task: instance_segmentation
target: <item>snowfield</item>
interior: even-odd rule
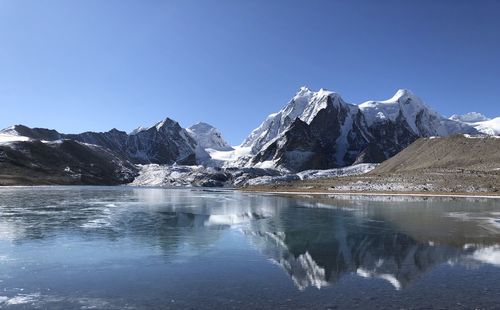
[[[293,174],[286,174],[278,176],[263,176],[248,180],[247,185],[259,185],[276,184],[300,180],[311,180],[327,178],[333,178],[337,177],[359,175],[367,173],[376,168],[379,164],[360,164],[342,168],[329,169],[325,170],[308,170]]]
[[[495,117],[497,118],[490,119],[480,113],[476,112],[470,112],[463,115],[453,115],[449,118],[452,120],[464,123],[473,127],[481,133],[494,136],[500,136],[500,117]]]
[[[485,121],[478,122],[476,123],[472,123],[472,126],[476,128],[479,131],[486,134],[491,135],[499,136],[500,134],[500,117],[498,117],[493,119]]]
[[[273,169],[247,168],[220,168],[199,166],[165,165],[150,164],[148,165],[139,165],[140,169],[139,176],[129,185],[136,186],[160,186],[164,187],[177,186],[205,186],[228,187],[255,185],[274,184],[299,180],[309,180],[347,176],[358,175],[366,173],[374,169],[379,164],[361,164],[343,168],[324,170],[309,170],[294,174],[289,174]]]
[[[3,144],[12,142],[27,141],[31,140],[30,138],[22,136],[12,134],[4,133],[0,133],[0,144]]]

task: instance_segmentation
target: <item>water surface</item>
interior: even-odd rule
[[[423,199],[348,197],[289,197],[221,191],[119,187],[28,187],[26,188],[0,188],[0,309],[44,308],[49,309],[253,309],[340,309],[349,308],[372,309],[476,309],[498,309],[500,302],[500,210],[499,200],[430,198]]]

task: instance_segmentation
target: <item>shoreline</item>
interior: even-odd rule
[[[52,185],[4,185],[0,186],[0,189],[18,188],[22,188],[26,189],[31,188],[73,187],[100,187],[107,188],[111,187],[124,188],[144,188],[167,189],[181,189],[224,190],[237,191],[245,193],[267,194],[290,195],[317,195],[340,196],[344,195],[353,196],[394,196],[399,197],[403,196],[414,197],[435,197],[458,198],[475,198],[496,199],[500,199],[500,193],[484,192],[459,193],[439,192],[372,192],[366,191],[362,192],[352,191],[325,191],[317,190],[313,191],[301,190],[269,190],[259,189],[237,188],[211,187],[175,187],[147,186],[130,186],[126,184],[118,185]]]
[[[420,197],[434,197],[457,198],[477,198],[496,199],[500,199],[500,194],[488,193],[441,193],[437,192],[433,193],[411,192],[355,192],[323,191],[293,191],[279,190],[275,191],[255,190],[241,190],[239,191],[250,193],[272,194],[287,195],[320,195],[339,196],[343,195],[358,196],[397,196]]]

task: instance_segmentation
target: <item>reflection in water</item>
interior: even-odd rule
[[[10,262],[24,260],[15,248],[43,249],[45,243],[53,242],[59,247],[63,240],[85,244],[96,250],[94,259],[108,260],[122,254],[111,252],[104,256],[105,248],[117,243],[120,250],[126,246],[137,251],[128,255],[145,255],[144,261],[159,251],[165,263],[182,261],[187,265],[186,257],[202,256],[226,238],[225,232],[240,231],[251,246],[285,271],[300,290],[310,287],[321,288],[337,282],[347,275],[357,275],[361,278],[375,278],[385,280],[397,290],[403,289],[437,266],[445,264],[452,266],[459,265],[472,270],[484,264],[500,267],[500,239],[499,214],[494,201],[430,199],[388,199],[379,201],[348,198],[343,199],[299,197],[284,197],[248,194],[228,191],[178,190],[124,188],[74,187],[50,187],[34,190],[28,188],[0,189],[0,265],[3,276],[8,277],[13,268]],[[219,245],[216,263],[223,266],[227,258],[225,248]],[[10,298],[0,296],[0,304],[23,297],[19,294]],[[59,259],[70,260],[70,253],[64,253]],[[76,249],[75,257],[82,254],[83,249]],[[231,244],[226,247],[237,247]]]

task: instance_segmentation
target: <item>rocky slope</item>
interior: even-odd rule
[[[91,145],[71,140],[61,140],[54,142],[42,142],[38,140],[22,141],[0,144],[0,185],[45,185],[58,184],[79,185],[83,184],[100,185],[113,185],[129,183],[137,176],[137,168],[129,162],[107,149],[96,145]]]
[[[171,164],[175,163],[192,165],[197,163],[197,141],[184,129],[176,122],[168,118],[148,128],[144,128],[137,130],[130,134],[115,129],[105,132],[86,132],[78,134],[63,134],[56,131],[42,128],[31,128],[21,125],[16,125],[0,131],[4,136],[21,137],[36,141],[56,141],[64,139],[71,140],[103,147],[118,155],[123,159],[138,164],[156,163],[157,164]],[[199,157],[208,156],[208,154],[203,154],[198,152]]]

